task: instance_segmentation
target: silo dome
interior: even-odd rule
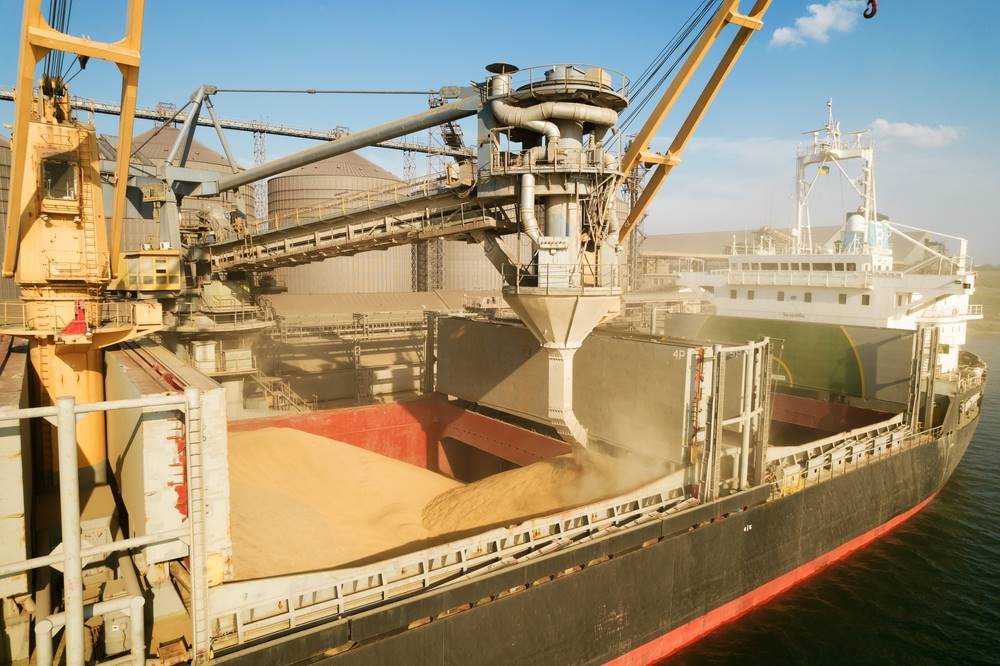
[[[156,168],[165,162],[180,132],[180,128],[172,125],[159,125],[132,137],[133,164],[151,164]],[[122,244],[123,249],[137,249],[146,243],[155,244],[159,237],[159,228],[150,206],[144,206],[141,212],[127,205]],[[214,197],[204,198],[187,197],[182,200],[181,211],[182,221],[196,218],[200,212],[215,203],[228,208],[239,206],[249,217],[253,217],[254,207],[253,186],[245,186],[238,189],[236,193],[228,192]],[[192,140],[186,166],[197,170],[231,173],[232,169],[225,157],[197,140]],[[110,212],[112,187],[105,187],[105,209]],[[117,136],[106,136],[107,141],[117,149]]]
[[[402,181],[395,175],[355,153],[348,153],[326,159],[271,178],[268,182],[268,216],[282,215],[298,208],[308,208],[325,203],[340,196],[380,190]],[[375,250],[351,256],[335,257],[321,262],[277,270],[278,276],[286,285],[290,293],[305,294],[359,292],[389,292],[410,291],[412,287],[411,250],[409,246],[399,246],[384,250]]]
[[[140,152],[156,165],[165,162],[180,132],[180,128],[170,125],[154,127],[133,137],[132,150]],[[230,171],[229,164],[225,157],[196,140],[192,140],[187,163],[191,168],[202,168],[213,171]]]
[[[133,137],[133,150],[139,152],[157,166],[165,162],[180,132],[180,128],[170,125],[155,127]],[[185,197],[181,206],[182,220],[185,215],[193,215],[209,206],[208,202],[223,203],[231,206],[238,203],[247,216],[252,216],[254,211],[254,198],[252,186],[242,186],[235,193],[227,192],[215,197],[205,198]],[[186,166],[193,169],[230,173],[232,170],[226,158],[222,155],[196,140],[192,140]]]
[[[359,192],[377,190],[401,181],[398,177],[354,152],[332,157],[291,171],[272,178],[268,182],[268,216],[300,208],[306,208],[323,203],[341,195]]]

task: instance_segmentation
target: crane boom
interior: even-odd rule
[[[673,168],[680,163],[681,155],[708,108],[735,64],[753,33],[763,27],[762,18],[772,0],[756,0],[748,15],[738,13],[740,0],[724,0],[690,53],[678,74],[671,82],[652,113],[629,147],[621,161],[622,182],[628,179],[640,165],[656,167],[621,228],[618,237],[623,241],[630,235]],[[673,140],[667,152],[663,154],[652,152],[650,144],[694,74],[724,29],[730,24],[740,26],[738,31]]]
[[[351,131],[347,128],[339,126],[328,129],[302,128],[282,124],[219,117],[217,122],[222,129],[314,140],[328,141],[348,135]],[[474,155],[474,148],[456,148],[449,146],[438,146],[399,140],[392,140],[374,144],[378,147],[400,151],[415,152],[459,158],[466,158]],[[82,97],[72,96],[69,103],[74,109],[107,115],[120,115],[121,105]],[[134,114],[135,118],[165,123],[175,121],[177,114],[171,110],[155,107],[137,107]],[[13,101],[15,92],[12,88],[0,88],[0,100]],[[209,118],[200,117],[195,121],[198,126],[212,127],[214,122]]]

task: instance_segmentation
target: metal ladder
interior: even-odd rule
[[[192,634],[192,661],[197,664],[211,658],[211,641],[208,618],[208,582],[205,522],[205,504],[202,454],[202,436],[201,396],[198,390],[189,388],[185,392],[187,407],[186,419],[187,433],[185,447],[188,479],[189,517],[191,532],[190,554],[192,584],[191,597]]]
[[[98,279],[104,276],[97,247],[96,228],[98,222],[94,204],[92,183],[81,177],[81,228],[83,235],[84,254],[81,269],[81,276],[87,279]],[[89,142],[86,134],[81,133],[81,140],[79,144],[78,154],[81,171],[90,168],[91,158]]]
[[[935,326],[919,326],[916,332],[911,377],[909,421],[913,431],[931,427],[933,418],[935,371],[939,332]]]

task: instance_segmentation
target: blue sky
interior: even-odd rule
[[[1000,3],[990,1],[882,0],[875,20],[861,19],[861,0],[775,0],[765,19],[765,28],[754,37],[653,207],[645,229],[650,233],[790,226],[793,209],[794,150],[802,131],[822,125],[829,96],[844,130],[875,127],[878,149],[878,207],[898,221],[970,237],[971,253],[981,262],[1000,262],[996,194],[1000,187],[1000,141],[995,123],[1000,102],[1000,58],[994,49],[994,27],[1000,16]],[[664,0],[616,6],[595,2],[506,2],[500,11],[495,3],[329,2],[288,0],[284,2],[147,0],[139,104],[182,103],[201,82],[224,87],[363,87],[436,88],[482,78],[484,64],[502,59],[522,66],[560,62],[596,63],[637,76],[695,6],[695,0]],[[227,94],[215,98],[223,116],[321,128],[339,125],[359,129],[423,109],[422,97],[360,97]],[[120,34],[119,11],[125,0],[76,0],[70,31],[103,40]],[[0,0],[0,84],[9,87],[14,77],[21,2]],[[110,65],[94,63],[72,83],[73,94],[116,101],[118,80]],[[830,179],[813,207],[813,224],[840,222],[843,208],[855,206],[843,183]],[[399,174],[403,169],[403,154],[370,148],[364,155]],[[659,136],[664,147],[698,88],[697,80]],[[275,137],[267,143],[270,158],[309,144]],[[234,133],[229,136],[239,160],[250,163],[250,137]],[[12,105],[0,102],[0,123],[11,123]],[[114,119],[97,117],[101,131],[115,132]],[[202,128],[197,138],[211,146],[218,145],[212,133]],[[418,174],[427,166],[417,157]]]

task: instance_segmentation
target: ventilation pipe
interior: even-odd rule
[[[522,228],[525,234],[529,237],[536,248],[540,245],[541,234],[536,215],[535,202],[535,178],[533,174],[525,173],[521,177],[520,208],[520,216]]]
[[[529,130],[544,135],[549,142],[557,141],[560,137],[560,130],[550,119],[566,120],[592,124],[600,128],[609,128],[616,125],[618,116],[614,110],[577,103],[567,102],[546,102],[526,108],[516,107],[496,98],[490,103],[493,115],[502,124]],[[607,130],[601,130],[602,137]]]
[[[491,110],[494,116],[501,124],[526,129],[545,136],[548,142],[556,142],[560,137],[560,132],[556,124],[539,119],[530,119],[523,117],[523,109],[516,108],[500,100],[492,100],[491,105]]]
[[[607,210],[608,228],[608,234],[602,242],[615,251],[619,245],[619,234],[621,226],[617,208],[617,197],[612,193],[609,197]],[[605,169],[612,171],[617,171],[619,167],[618,159],[612,154],[605,151],[603,159]]]

